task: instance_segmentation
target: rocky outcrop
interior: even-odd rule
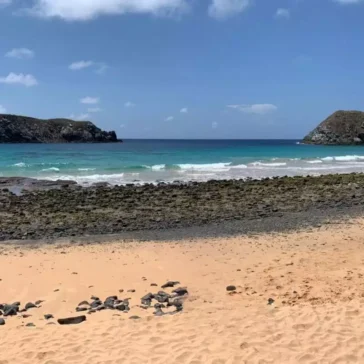
[[[84,143],[94,143],[119,142],[114,131],[108,132],[101,130],[92,123],[88,121],[75,121],[67,119],[54,119],[44,120],[28,117],[13,115],[0,115],[0,143],[69,143],[73,142]]]
[[[308,144],[335,145],[349,145],[364,144],[364,112],[356,111],[336,111],[336,112],[323,121],[317,128],[312,131],[303,139],[303,143]]]

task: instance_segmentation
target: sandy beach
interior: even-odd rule
[[[30,245],[2,244],[0,259],[0,281],[1,301],[8,302],[21,301],[21,308],[28,302],[43,301],[38,308],[28,309],[26,319],[20,315],[5,318],[6,324],[0,327],[2,339],[0,364],[115,363],[209,363],[213,364],[268,363],[360,363],[364,361],[363,301],[364,219],[354,219],[343,223],[324,224],[320,227],[293,232],[224,238],[158,242],[117,242],[97,244],[70,244],[65,241],[51,245],[34,244]],[[180,281],[180,287],[187,287],[189,294],[184,298],[183,311],[173,315],[153,316],[154,308],[142,309],[140,299],[149,292],[155,293],[168,280]],[[80,315],[74,311],[80,301],[90,300],[92,294],[104,299],[113,294],[122,299],[130,298],[130,309],[128,313],[106,310],[87,315],[87,321],[77,325],[64,326],[48,324],[60,318]],[[236,292],[226,292],[227,285],[236,285]],[[45,320],[44,314],[52,314],[55,319]],[[24,326],[32,322],[34,327]],[[129,319],[137,315],[140,319]]]

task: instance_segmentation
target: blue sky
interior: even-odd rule
[[[300,138],[336,109],[364,109],[364,21],[364,1],[356,0],[88,0],[0,0],[0,111],[44,118],[65,117],[91,120],[104,129],[114,129],[121,138]]]

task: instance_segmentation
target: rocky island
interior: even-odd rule
[[[98,143],[119,142],[114,131],[107,132],[102,130],[89,121],[75,121],[67,119],[52,119],[44,120],[23,116],[2,114],[0,117],[0,143],[89,143]]]
[[[364,112],[358,111],[345,111],[341,110],[335,112],[320,124],[303,139],[303,143],[307,144],[330,145],[357,145],[364,144]]]

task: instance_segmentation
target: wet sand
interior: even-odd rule
[[[44,300],[40,307],[28,310],[29,318],[18,316],[6,318],[6,324],[0,327],[2,339],[1,364],[19,363],[46,364],[75,363],[79,364],[150,363],[222,364],[261,363],[362,363],[364,359],[363,305],[364,301],[364,219],[357,218],[308,230],[285,233],[260,234],[256,236],[243,236],[158,242],[117,242],[98,244],[41,244],[15,245],[10,243],[0,246],[0,284],[1,300],[5,302],[21,301],[22,305],[29,301]],[[181,313],[159,317],[153,316],[153,308],[143,309],[139,308],[141,296],[159,289],[168,280],[177,280],[190,291]],[[79,302],[95,295],[105,298],[115,294],[122,298],[130,298],[130,311],[126,313],[106,310],[87,316],[87,321],[75,326],[48,325],[43,314],[53,314],[55,323],[58,318],[76,315],[75,309]],[[227,285],[236,285],[236,293],[227,293]],[[134,315],[140,316],[136,321],[128,318]],[[24,327],[32,321],[36,327]],[[272,305],[267,304],[270,298],[275,301]]]

